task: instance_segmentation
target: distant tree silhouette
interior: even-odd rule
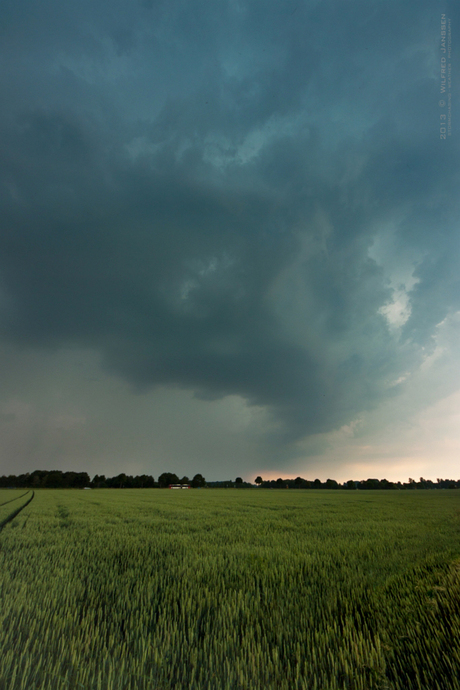
[[[152,488],[155,486],[155,482],[153,476],[143,474],[143,475],[135,477],[134,485],[137,489],[137,487],[142,488]]]
[[[327,478],[325,485],[326,488],[329,489],[338,489],[339,487],[339,486],[336,480],[328,479]]]
[[[158,480],[159,485],[164,488],[169,486],[171,484],[175,484],[179,483],[179,479],[177,475],[173,473],[166,472],[161,475],[160,476]]]
[[[120,474],[111,478],[107,478],[106,482],[108,487],[111,488],[125,488],[127,481],[127,475],[124,473],[120,473]]]
[[[191,482],[185,475],[179,482],[178,475],[167,472],[161,474],[157,485],[152,475],[133,476],[122,473],[114,477],[107,477],[103,475],[95,475],[91,482],[87,472],[80,472],[53,470],[36,470],[31,473],[16,475],[0,476],[0,487],[4,488],[59,489],[83,488],[87,486],[94,488],[152,488],[156,486],[164,487],[178,483],[189,484],[193,487],[213,486],[222,488],[241,487],[253,486],[239,477],[235,480],[218,481],[207,483],[202,474],[196,474]],[[407,483],[397,482],[391,482],[386,479],[370,479],[359,481],[350,480],[340,485],[334,479],[329,479],[323,484],[318,478],[313,481],[301,478],[291,479],[264,480],[259,475],[255,480],[256,485],[269,489],[282,488],[360,490],[408,490],[421,489],[428,490],[451,489],[460,489],[460,480],[438,478],[436,482],[422,478],[417,482],[410,477]]]
[[[191,484],[192,488],[200,488],[205,486],[206,482],[204,478],[201,474],[196,474],[193,478]]]

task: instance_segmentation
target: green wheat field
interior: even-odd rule
[[[135,490],[36,490],[0,490],[0,688],[7,690],[57,689],[114,690],[275,690],[395,689],[460,690],[460,491],[414,491],[188,490],[139,489]],[[27,506],[12,519],[8,519],[29,500]]]

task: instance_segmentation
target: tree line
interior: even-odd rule
[[[392,482],[385,479],[380,480],[372,478],[360,481],[350,480],[341,484],[332,479],[327,479],[324,483],[317,479],[312,481],[299,477],[292,479],[281,479],[264,481],[259,475],[255,480],[256,485],[263,488],[278,489],[322,489],[345,490],[388,490],[439,489],[451,489],[460,488],[460,480],[443,479],[439,478],[434,482],[421,477],[419,481],[409,478],[408,482]]]
[[[245,481],[239,476],[235,480],[213,481],[206,481],[202,474],[195,474],[191,480],[186,475],[181,478],[175,473],[166,472],[160,475],[156,482],[153,476],[144,474],[134,476],[123,473],[110,477],[96,474],[91,481],[87,472],[64,472],[57,470],[35,470],[34,472],[17,475],[0,476],[0,488],[96,488],[166,488],[173,484],[180,484],[196,488],[254,488],[254,484]],[[408,482],[391,482],[385,479],[369,479],[360,481],[350,480],[341,484],[331,478],[322,483],[319,479],[309,480],[300,477],[289,479],[263,480],[261,476],[257,476],[254,483],[260,488],[277,489],[323,489],[346,490],[406,490],[455,489],[460,488],[460,480],[438,479],[434,482],[421,477],[419,481],[409,478]]]
[[[35,489],[42,488],[165,488],[172,484],[181,484],[190,486],[194,488],[200,488],[206,485],[206,481],[201,474],[197,474],[191,479],[185,476],[180,479],[176,474],[167,472],[159,476],[157,481],[150,475],[145,474],[134,476],[123,473],[113,477],[107,477],[103,475],[96,475],[91,479],[87,472],[64,472],[57,470],[35,470],[34,472],[17,475],[0,476],[0,488],[31,488]]]

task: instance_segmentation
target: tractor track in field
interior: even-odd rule
[[[33,500],[34,496],[35,495],[33,490],[32,489],[32,494],[28,500],[21,506],[18,508],[0,523],[0,531],[11,521]],[[14,499],[12,500],[16,500],[18,499]],[[10,502],[9,500],[7,503]]]
[[[29,490],[19,496],[9,500],[2,503],[0,503],[0,507],[14,501],[18,500],[29,493],[31,491]]]

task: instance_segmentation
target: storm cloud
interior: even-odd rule
[[[270,416],[260,440],[281,463],[289,461],[299,440],[340,429],[367,411],[396,399],[436,347],[437,325],[460,311],[459,248],[459,137],[439,138],[439,51],[441,10],[458,19],[457,8],[434,8],[431,2],[176,2],[45,2],[35,6],[20,0],[1,9],[1,132],[0,333],[4,343],[20,352],[58,352],[66,347],[98,353],[100,372],[127,382],[134,396],[157,388],[187,390],[206,402],[237,396]],[[452,108],[458,111],[458,93],[452,93]]]

